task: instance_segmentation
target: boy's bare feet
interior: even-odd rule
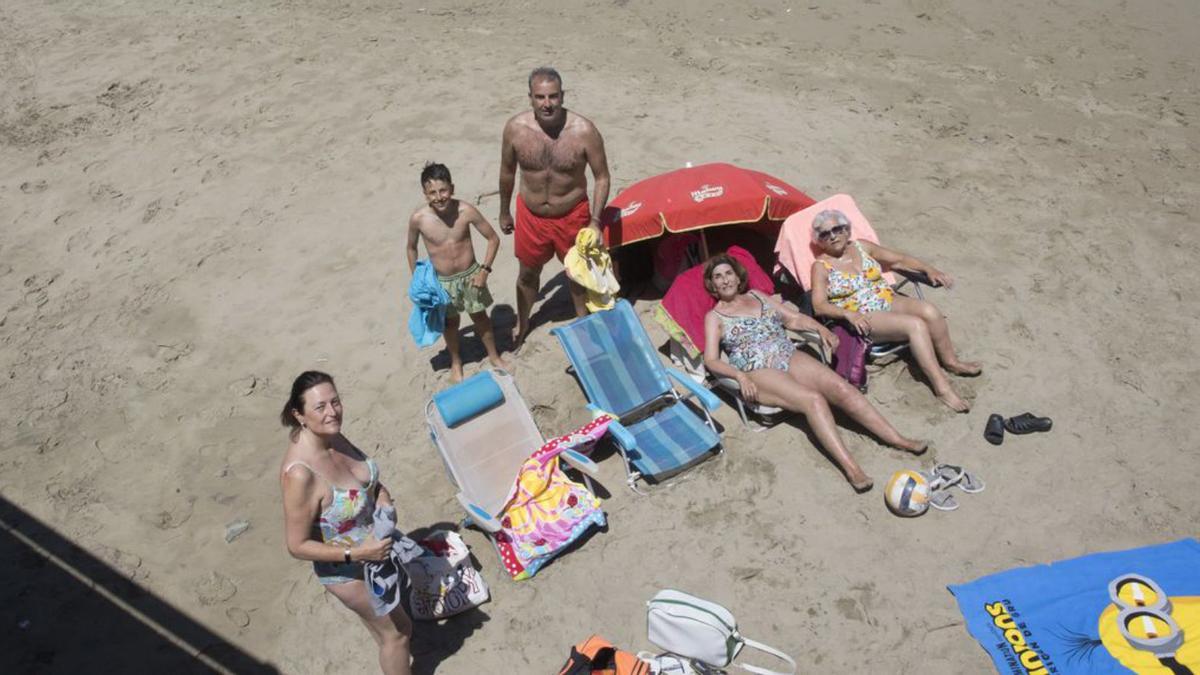
[[[452,364],[450,370],[450,378],[452,383],[456,384],[462,382],[464,378],[464,371],[461,363],[457,364]]]
[[[982,365],[978,362],[960,362],[945,365],[945,369],[955,375],[966,377],[972,377],[980,375],[982,371]]]
[[[500,356],[496,356],[494,357],[489,357],[489,361],[493,368],[503,370],[511,374],[514,372],[514,367]]]

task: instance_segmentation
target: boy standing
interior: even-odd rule
[[[444,334],[446,347],[451,359],[451,380],[458,383],[464,377],[459,345],[460,314],[467,313],[474,323],[476,333],[484,344],[490,363],[497,368],[509,368],[497,352],[492,324],[486,310],[494,302],[486,285],[500,243],[499,236],[475,207],[453,198],[454,189],[448,168],[441,164],[427,163],[420,176],[426,205],[415,210],[410,218],[407,242],[407,255],[410,271],[415,269],[418,257],[418,241],[423,240],[431,262],[442,286],[450,297]],[[472,226],[488,241],[483,265],[476,261],[470,230]]]

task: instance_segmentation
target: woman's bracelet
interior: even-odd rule
[[[351,551],[351,547],[345,547],[343,552],[344,554],[343,559],[344,557],[344,563],[352,563]]]

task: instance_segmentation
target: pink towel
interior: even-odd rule
[[[878,236],[849,195],[837,194],[814,204],[788,217],[783,224],[775,247],[778,263],[788,270],[803,286],[804,290],[811,290],[811,271],[813,263],[820,252],[812,240],[812,224],[817,214],[825,210],[839,210],[851,221],[850,239],[879,243]],[[893,286],[896,281],[892,273],[885,273],[885,277]]]
[[[679,326],[690,340],[692,344],[683,344],[693,355],[702,351],[704,344],[704,320],[707,313],[715,307],[717,301],[710,296],[703,284],[704,263],[691,268],[680,274],[662,299],[661,305],[666,314]],[[749,288],[772,296],[775,292],[774,285],[768,274],[760,267],[749,252],[738,246],[732,246],[726,252],[743,264],[747,271]]]

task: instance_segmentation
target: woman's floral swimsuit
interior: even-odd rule
[[[357,546],[367,539],[372,533],[375,504],[375,487],[378,481],[378,467],[371,458],[365,460],[369,473],[369,482],[362,488],[342,488],[335,485],[304,462],[298,461],[289,464],[285,471],[297,464],[304,466],[328,484],[332,494],[332,500],[320,514],[317,523],[323,542],[343,548]],[[330,585],[363,579],[362,562],[343,563],[314,562],[314,571],[321,585]]]
[[[829,301],[839,307],[848,311],[865,313],[890,310],[894,299],[894,292],[882,275],[882,269],[878,262],[865,251],[857,240],[852,242],[862,259],[861,271],[856,273],[846,273],[835,269],[826,261],[821,261],[828,271],[827,296]]]
[[[778,311],[768,306],[762,298],[752,292],[761,304],[760,314],[756,317],[729,316],[716,312],[723,324],[722,342],[727,353],[729,364],[744,372],[765,368],[771,368],[787,372],[795,347],[787,335],[782,317]]]

